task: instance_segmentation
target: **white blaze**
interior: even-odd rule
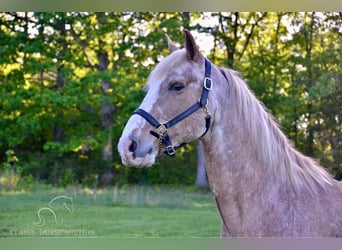
[[[155,139],[152,135],[150,141],[147,136],[142,135],[142,128],[146,125],[147,121],[139,115],[132,115],[128,121],[123,131],[120,139],[118,145],[118,150],[120,154],[123,164],[126,165],[128,164],[138,166],[149,165],[153,164],[158,153],[158,150],[154,150],[154,151],[144,156],[144,158],[134,157],[132,151],[131,153],[129,149],[132,142],[132,137],[139,141],[140,150],[145,151],[147,149],[152,147]],[[143,109],[143,110],[152,115],[151,112],[152,108],[156,108],[155,105],[157,100],[159,96],[160,88],[162,81],[167,77],[168,73],[174,66],[180,60],[184,60],[186,55],[184,49],[174,52],[162,60],[156,67],[152,72],[149,77],[146,85],[148,90],[146,95],[139,108]],[[162,120],[158,122],[166,122]]]

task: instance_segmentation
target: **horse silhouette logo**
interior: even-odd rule
[[[54,220],[57,225],[62,225],[63,223],[62,211],[65,210],[72,214],[73,210],[73,197],[67,196],[58,196],[54,198],[48,203],[48,206],[40,208],[37,213],[39,221],[33,223],[37,226],[44,226],[46,221],[45,222],[45,217],[48,216],[52,216]]]

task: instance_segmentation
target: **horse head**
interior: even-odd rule
[[[162,153],[166,153],[171,156],[174,154],[174,148],[186,143],[190,142],[202,136],[208,131],[210,121],[207,110],[208,93],[211,88],[210,70],[211,64],[200,52],[193,37],[189,31],[185,30],[185,48],[180,49],[167,37],[170,54],[166,57],[157,65],[148,78],[145,88],[148,91],[140,106],[133,114],[128,121],[119,140],[118,148],[123,164],[138,167],[150,166],[154,163],[157,156]]]

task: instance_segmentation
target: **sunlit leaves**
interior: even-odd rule
[[[144,95],[142,89],[150,72],[168,53],[165,33],[181,46],[184,40],[183,28],[187,28],[200,35],[205,35],[214,44],[205,44],[211,52],[208,56],[216,65],[230,66],[239,71],[256,94],[280,121],[284,131],[303,152],[307,151],[309,129],[313,133],[314,153],[324,164],[333,166],[335,171],[341,159],[341,76],[342,54],[341,17],[340,13],[267,13],[261,12],[239,13],[143,13],[127,12],[113,13],[38,12],[34,13],[0,13],[0,154],[13,147],[19,152],[56,151],[60,154],[82,154],[100,151],[102,141],[106,141],[109,133],[116,144],[122,128],[133,110],[138,106]],[[101,108],[105,102],[112,108],[112,124],[104,129],[101,125]],[[105,55],[109,56],[104,66],[100,58]],[[63,131],[62,135],[58,138],[56,130]]]

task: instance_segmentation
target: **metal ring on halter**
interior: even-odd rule
[[[211,90],[213,85],[212,83],[212,79],[209,77],[205,77],[204,79],[203,86],[206,90],[210,91]]]
[[[162,122],[156,129],[158,134],[161,136],[168,131],[168,130],[164,124]]]

